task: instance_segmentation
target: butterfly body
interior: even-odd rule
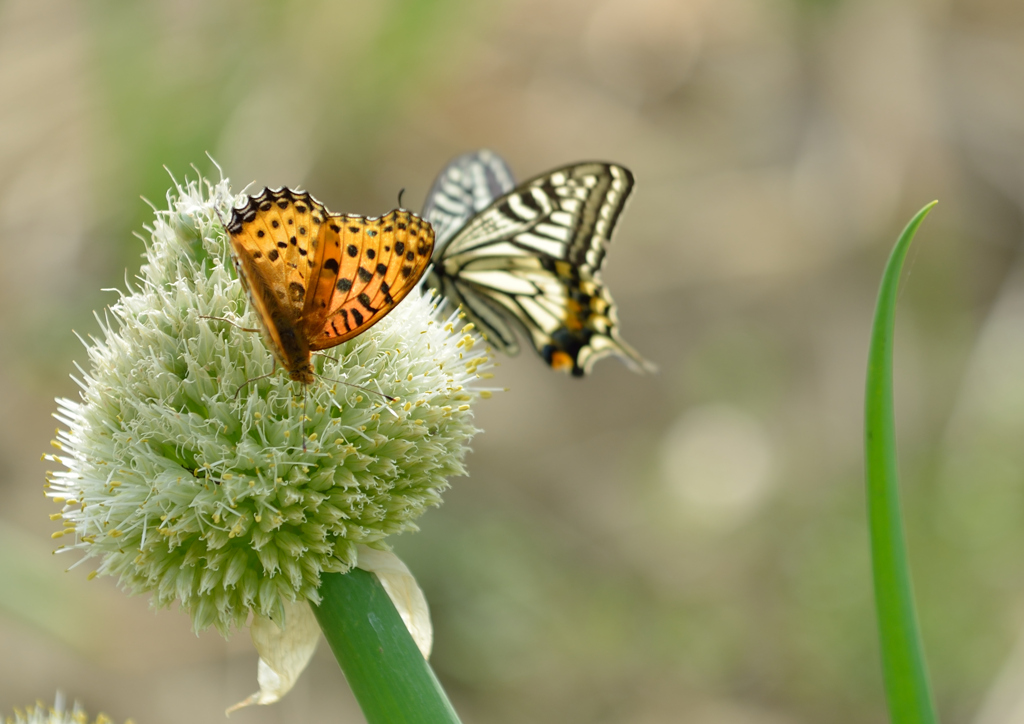
[[[591,370],[597,359],[611,355],[620,357],[636,370],[654,368],[619,337],[615,305],[600,276],[605,249],[635,181],[626,168],[603,162],[581,162],[546,172],[515,187],[508,166],[494,153],[483,150],[455,158],[436,180],[422,214],[438,228],[437,250],[424,282],[438,290],[442,298],[458,306],[497,349],[512,355],[518,351],[516,332],[525,333],[541,357],[551,367],[581,377]]]
[[[414,287],[429,263],[435,239],[431,225],[413,213],[398,209],[380,217],[329,214],[325,206],[308,194],[287,189],[267,189],[234,210],[227,226],[234,264],[260,321],[267,346],[292,380],[308,385],[315,379],[310,353],[332,347],[358,335],[380,320]]]

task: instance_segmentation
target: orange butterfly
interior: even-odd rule
[[[330,214],[322,204],[307,193],[266,188],[258,196],[251,196],[243,207],[234,209],[227,227],[238,274],[261,321],[267,345],[293,381],[309,384],[315,379],[310,352],[331,348],[365,331],[393,309],[416,284],[427,268],[434,245],[434,231],[430,224],[411,212],[399,209],[380,217]]]

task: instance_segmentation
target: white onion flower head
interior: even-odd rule
[[[359,336],[314,358],[323,378],[304,388],[277,368],[260,335],[241,328],[259,326],[231,264],[222,220],[239,201],[225,181],[178,185],[168,193],[168,209],[156,212],[137,285],[123,293],[101,320],[102,336],[86,343],[89,361],[80,371],[81,400],[60,399],[55,460],[67,468],[49,475],[47,494],[62,506],[63,536],[74,541],[64,547],[99,559],[96,573],[115,576],[130,593],[150,593],[156,608],[177,603],[190,614],[196,631],[215,625],[223,634],[245,623],[249,612],[283,622],[286,602],[319,602],[318,587],[323,572],[347,572],[357,561],[357,545],[385,548],[387,535],[415,529],[415,518],[439,502],[450,476],[465,474],[463,461],[474,433],[471,403],[490,394],[482,385],[490,362],[479,341],[455,316],[437,320],[431,298],[414,290],[390,315]],[[204,316],[237,320],[235,325]]]
[[[66,708],[64,697],[58,693],[54,707],[47,707],[41,701],[23,710],[15,709],[13,717],[7,716],[4,720],[6,724],[113,724],[113,720],[103,714],[99,714],[95,719],[90,719],[78,702],[74,703],[70,709]],[[125,724],[132,724],[132,720],[127,720]]]

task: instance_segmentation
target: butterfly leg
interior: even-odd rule
[[[323,352],[316,351],[311,353],[326,358],[337,363],[341,362],[336,358]]]
[[[206,315],[199,315],[199,318],[223,321],[228,323],[242,331],[249,332],[261,332],[261,329],[243,327],[232,321],[226,318]]]
[[[237,399],[239,394],[243,389],[247,388],[250,383],[273,376],[276,372],[277,363],[275,359],[273,370],[269,373],[245,380],[242,385],[239,386],[232,399]]]

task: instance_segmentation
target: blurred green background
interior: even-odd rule
[[[882,263],[905,220],[929,199],[942,200],[918,236],[898,314],[897,407],[911,554],[936,696],[944,723],[1007,724],[1024,721],[1024,275],[1019,251],[1024,213],[1024,5],[1010,0],[428,0],[270,2],[2,0],[0,4],[0,522],[0,714],[62,690],[88,707],[143,724],[223,721],[223,709],[255,690],[256,656],[246,636],[192,635],[187,617],[126,596],[68,556],[52,557],[55,506],[41,495],[56,396],[75,396],[72,360],[85,358],[76,336],[99,331],[93,316],[139,268],[143,228],[171,182],[199,171],[216,177],[209,151],[238,188],[302,184],[335,210],[377,215],[392,208],[400,188],[415,209],[448,158],[482,146],[498,151],[521,179],[576,159],[614,160],[634,170],[638,186],[607,258],[605,277],[618,302],[624,337],[661,367],[658,375],[640,376],[606,361],[584,382],[553,374],[531,352],[502,362],[496,381],[511,390],[481,404],[469,478],[455,479],[443,505],[395,545],[427,591],[437,629],[433,664],[465,722],[693,722],[703,724],[880,723],[885,721],[867,556],[861,461],[862,387],[868,329]],[[359,721],[360,715],[326,645],[282,704],[235,713],[239,722]]]

